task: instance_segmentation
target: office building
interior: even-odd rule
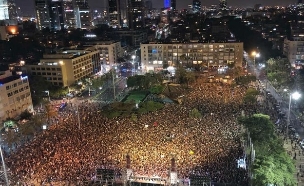
[[[144,28],[144,0],[128,0],[128,24],[130,29],[135,30]]]
[[[112,41],[93,41],[91,42],[86,42],[85,45],[94,48],[99,51],[100,59],[100,64],[104,65],[108,65],[112,66],[117,62],[118,58],[123,57],[124,51],[122,47],[120,42]],[[97,69],[101,69],[101,66],[98,66]]]
[[[75,8],[76,24],[77,28],[86,29],[91,29],[92,27],[92,20],[89,5],[87,0],[75,0]]]
[[[72,0],[63,0],[64,17],[65,27],[65,28],[69,29],[70,28],[77,28],[75,12],[74,7],[75,7],[74,5],[74,1]]]
[[[49,14],[50,12],[51,25],[51,29],[54,30],[63,30],[65,27],[64,9],[63,5],[63,1],[59,1],[53,0],[52,1],[48,3],[50,3],[49,7],[50,9]]]
[[[15,0],[7,0],[8,4],[9,19],[12,20],[13,20],[17,21],[18,19],[17,9],[16,5]]]
[[[41,30],[46,28],[50,28],[51,30],[51,20],[50,15],[49,0],[35,0],[36,19],[37,22],[36,23],[38,29]]]
[[[178,64],[193,66],[197,65],[201,66],[219,68],[225,68],[229,63],[233,63],[237,66],[242,66],[243,56],[243,43],[238,42],[224,43],[195,43],[197,42],[189,43],[183,43],[161,44],[153,43],[152,42],[145,44],[141,44],[141,57],[142,67],[145,72],[162,70],[164,65],[175,66]]]
[[[193,0],[193,2],[192,9],[194,13],[199,13],[201,10],[201,1],[199,0]]]
[[[21,114],[23,111],[27,110],[30,112],[34,111],[33,110],[32,100],[31,97],[31,93],[29,85],[28,76],[12,75],[12,73],[8,70],[6,71],[1,73],[0,76],[0,121],[4,121],[8,118],[14,118]]]
[[[0,3],[0,20],[5,20],[9,19],[9,8],[7,0],[1,0]]]
[[[120,0],[108,0],[108,10],[109,22],[112,27],[120,27],[121,25],[121,13],[120,4]]]
[[[32,65],[26,65],[29,74],[33,76],[39,76],[44,78],[48,81],[52,83],[53,85],[66,87],[71,85],[85,77],[89,77],[93,74],[99,71],[98,67],[100,67],[100,58],[99,51],[91,47],[83,49],[72,48],[59,51],[55,54],[44,54],[43,57],[38,64]]]
[[[300,39],[289,39],[285,38],[284,42],[283,53],[288,59],[292,67],[299,69],[303,68],[304,62],[304,38]]]

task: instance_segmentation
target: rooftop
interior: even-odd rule
[[[24,76],[14,75],[12,76],[11,76],[0,79],[0,86],[5,84],[16,80],[21,78],[22,79],[27,79],[27,76]]]

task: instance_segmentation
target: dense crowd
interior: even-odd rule
[[[96,168],[102,168],[115,169],[118,176],[126,166],[126,154],[130,155],[133,174],[137,176],[143,176],[167,178],[170,167],[171,159],[175,158],[178,177],[184,179],[188,178],[191,174],[204,176],[215,182],[232,183],[242,185],[247,185],[247,171],[237,167],[237,159],[244,157],[244,149],[240,137],[241,128],[236,119],[243,113],[248,114],[257,112],[257,107],[253,105],[246,105],[241,102],[247,88],[225,85],[201,83],[191,88],[189,92],[185,93],[180,104],[166,104],[162,110],[140,116],[135,120],[127,117],[123,118],[109,119],[100,114],[98,105],[91,103],[80,104],[79,109],[80,129],[78,123],[78,119],[75,105],[52,120],[54,124],[41,134],[35,136],[33,140],[22,147],[8,157],[8,166],[15,179],[23,183],[40,183],[53,181],[58,183],[65,182],[76,183],[86,180],[92,180],[95,176]],[[189,116],[190,111],[196,108],[201,112],[203,118],[193,118]]]

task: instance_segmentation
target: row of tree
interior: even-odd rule
[[[294,80],[292,76],[291,75],[291,70],[289,61],[285,58],[269,58],[271,59],[267,60],[266,68],[267,78],[277,90],[283,89],[288,88],[286,89],[290,89],[292,88],[294,84]]]
[[[243,125],[246,128],[250,135],[251,141],[255,150],[255,160],[252,166],[250,167],[253,171],[253,178],[252,182],[254,186],[278,185],[291,186],[296,185],[294,176],[295,170],[294,162],[291,158],[287,153],[283,147],[283,141],[275,132],[275,125],[271,121],[269,116],[261,114],[256,114],[249,117],[243,117],[239,119],[239,123]]]

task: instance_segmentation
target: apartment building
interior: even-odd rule
[[[43,57],[38,64],[34,65],[27,65],[28,73],[34,76],[41,76],[54,85],[66,87],[71,85],[83,78],[88,77],[97,72],[100,71],[101,66],[100,63],[99,51],[91,47],[86,49],[68,49],[59,51],[55,54],[44,54]]]
[[[199,65],[207,67],[225,67],[229,63],[233,63],[237,66],[242,66],[243,54],[243,43],[239,42],[223,43],[196,43],[198,42],[182,43],[160,44],[151,42],[146,44],[141,44],[141,55],[142,67],[146,72],[153,71],[157,71],[163,69],[164,65],[172,66],[176,66],[178,63],[184,66],[188,66]]]
[[[121,44],[120,42],[112,41],[94,41],[90,42],[86,42],[85,45],[88,46],[89,46],[99,51],[100,56],[100,60],[101,64],[106,65],[114,65],[117,61],[118,58],[123,56],[124,54],[124,50],[121,46]]]
[[[30,89],[29,85],[28,78],[27,76],[13,75],[11,74],[13,73],[8,70],[6,71],[1,73],[0,76],[0,121],[4,121],[8,118],[14,118],[19,115],[24,111],[27,110],[31,112],[33,111],[33,107],[32,102]]]
[[[294,39],[290,40],[286,38],[285,38],[284,42],[283,53],[288,59],[292,67],[297,68],[302,68],[302,67],[304,64],[304,39]]]

